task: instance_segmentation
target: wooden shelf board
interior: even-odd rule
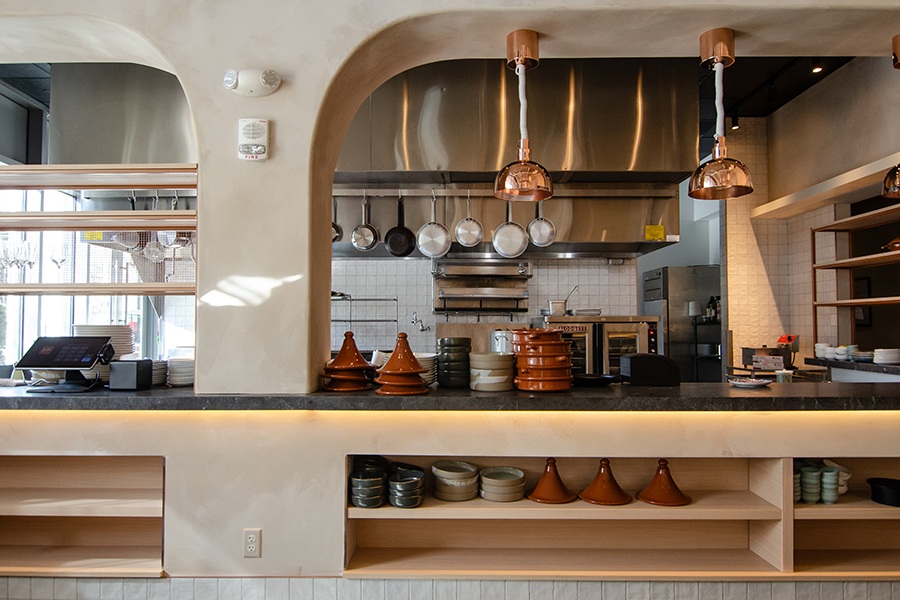
[[[863,267],[882,266],[900,263],[900,250],[891,251],[831,261],[826,263],[817,263],[813,265],[813,269],[834,269]]]
[[[387,505],[373,509],[348,507],[349,519],[465,519],[618,520],[781,520],[782,510],[751,492],[738,490],[728,491],[695,490],[684,492],[692,497],[692,503],[686,506],[674,507],[653,506],[636,499],[627,505],[613,506],[600,506],[577,500],[572,503],[560,505],[541,504],[527,499],[508,503],[489,502],[479,498],[463,502],[444,502],[427,495],[420,507],[412,509],[395,507]]]
[[[344,577],[357,579],[368,578],[402,579],[423,577],[439,579],[554,579],[558,580],[595,579],[638,580],[659,579],[670,580],[699,578],[741,580],[757,577],[771,579],[780,573],[774,567],[749,550],[720,549],[663,551],[657,550],[619,550],[484,548],[427,549],[411,548],[388,549],[380,548],[357,548],[344,572]]]
[[[879,305],[892,305],[900,303],[900,296],[891,296],[889,297],[881,297],[837,300],[825,301],[820,301],[814,302],[814,307],[823,307],[827,306],[832,307],[876,306]]]
[[[819,503],[812,505],[800,503],[794,505],[794,520],[900,520],[900,507],[894,507],[880,504],[872,501],[869,496],[861,492],[848,492],[847,494],[841,495],[837,503],[829,505]]]
[[[0,546],[0,576],[20,576],[24,577],[49,576],[57,577],[70,576],[159,577],[163,574],[161,555],[163,548],[148,546],[133,547],[13,546]]]
[[[0,488],[0,515],[13,516],[80,516],[103,517],[162,517],[163,509],[162,489],[135,489],[38,488]]]
[[[824,226],[813,228],[812,232],[843,232],[870,228],[895,222],[900,220],[900,204],[887,207],[838,220]]]
[[[900,550],[822,550],[800,551],[795,552],[794,577],[798,579],[894,579],[900,578]]]

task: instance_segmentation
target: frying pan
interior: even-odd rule
[[[405,227],[404,220],[404,212],[402,196],[398,196],[398,225],[390,229],[386,234],[384,241],[385,245],[390,253],[395,256],[407,256],[414,250],[416,243],[416,238],[412,231]]]
[[[333,196],[333,210],[332,233],[332,243],[338,242],[342,239],[343,233],[341,226],[337,222],[337,209],[336,200]]]
[[[467,212],[466,217],[458,222],[455,228],[456,239],[463,247],[472,247],[480,243],[483,238],[483,228],[480,222],[471,216],[470,195],[467,191],[467,202],[466,200]]]
[[[512,209],[511,202],[507,200],[507,221],[496,228],[493,234],[492,244],[495,251],[503,257],[508,258],[514,258],[519,256],[526,250],[528,243],[528,236],[524,228],[520,225],[512,220]]]
[[[351,243],[357,250],[364,251],[372,250],[379,240],[379,234],[376,228],[368,223],[368,199],[364,193],[362,204],[362,223],[353,230],[351,234]]]
[[[543,217],[542,201],[538,201],[536,209],[536,214],[535,218],[528,226],[528,236],[533,244],[538,247],[545,247],[551,245],[555,240],[557,233],[555,225],[549,220]]]
[[[444,256],[449,251],[451,244],[451,237],[448,229],[443,224],[436,222],[435,209],[436,197],[432,190],[431,221],[421,226],[416,235],[416,240],[418,248],[423,255],[430,258],[438,258]]]

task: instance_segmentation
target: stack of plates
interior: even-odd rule
[[[875,349],[873,355],[873,362],[877,364],[887,364],[889,365],[900,364],[900,349]]]
[[[156,360],[152,360],[152,386],[164,385],[167,381],[167,373],[168,367],[166,361]]]
[[[437,353],[432,353],[417,352],[413,354],[423,368],[428,370],[427,372],[419,374],[428,386],[437,380]]]
[[[169,358],[167,365],[168,369],[167,382],[170,386],[189,386],[194,384],[194,358]]]
[[[866,363],[872,363],[874,360],[874,352],[868,351],[856,351],[850,353],[851,360],[855,362]]]
[[[114,350],[113,361],[124,355],[132,354],[135,349],[134,330],[128,325],[81,325],[75,324],[74,329],[75,336],[108,336]],[[109,381],[109,366],[97,363],[91,370],[82,370],[81,373],[90,381],[99,375],[100,380]]]
[[[484,500],[496,502],[512,502],[524,498],[525,480],[524,472],[518,468],[507,466],[497,466],[480,470],[480,495]]]
[[[470,500],[478,497],[479,487],[479,472],[476,466],[465,461],[447,460],[443,460],[433,463],[432,472],[434,476],[434,486],[433,493],[434,497],[440,500],[453,502]]]

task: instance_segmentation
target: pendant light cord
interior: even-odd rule
[[[520,109],[520,139],[528,139],[527,120],[527,107],[525,79],[526,66],[522,63],[518,63],[515,69],[518,79],[518,90]]]
[[[720,61],[714,62],[715,88],[715,104],[717,117],[716,124],[716,139],[725,137],[725,128],[723,80],[724,64]]]

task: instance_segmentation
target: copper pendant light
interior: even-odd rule
[[[723,76],[724,68],[734,63],[734,32],[730,29],[714,29],[706,32],[700,36],[701,66],[708,66],[714,70],[716,94],[716,111],[717,115],[715,140],[712,159],[703,163],[695,170],[690,179],[688,195],[693,198],[699,199],[718,200],[739,197],[752,193],[753,187],[750,173],[746,166],[739,161],[728,158],[725,140],[725,121],[723,97]]]
[[[525,93],[525,71],[538,65],[538,33],[528,30],[517,30],[507,35],[507,54],[508,66],[515,69],[518,79],[518,91],[520,107],[520,139],[518,145],[517,160],[505,166],[496,176],[494,188],[494,196],[506,201],[531,201],[535,202],[547,199],[553,196],[551,178],[547,169],[532,160],[527,128],[527,103]]]
[[[900,197],[900,163],[889,170],[884,180],[882,197],[895,199]],[[900,34],[892,37],[892,58],[894,69],[900,69]]]

